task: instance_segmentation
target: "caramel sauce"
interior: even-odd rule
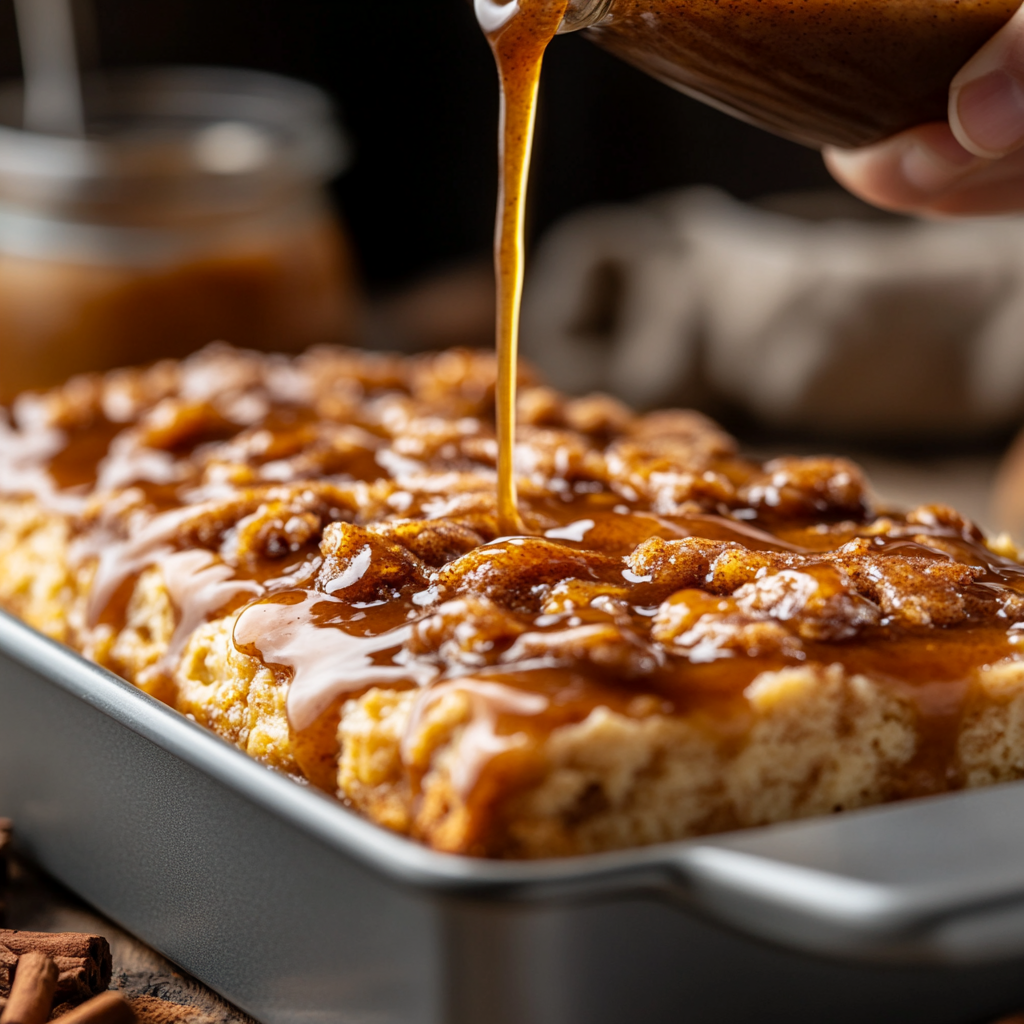
[[[959,787],[957,736],[983,669],[1019,657],[1024,621],[1024,565],[995,553],[974,525],[939,505],[899,514],[874,509],[858,468],[838,458],[779,459],[762,465],[739,456],[731,439],[698,414],[671,411],[637,417],[609,398],[568,399],[533,384],[516,364],[526,182],[542,58],[567,9],[567,0],[477,1],[477,12],[497,59],[502,88],[501,189],[495,247],[499,295],[498,358],[455,351],[414,359],[323,349],[292,360],[214,347],[182,362],[83,378],[41,396],[23,396],[0,426],[0,502],[30,501],[71,526],[70,564],[78,594],[68,619],[70,642],[174,706],[190,641],[208,623],[220,623],[235,654],[284,689],[290,755],[301,776],[329,792],[337,792],[338,725],[349,701],[376,689],[413,695],[398,749],[412,794],[423,784],[425,770],[414,748],[418,730],[444,702],[463,701],[469,715],[445,758],[451,786],[468,811],[465,850],[487,852],[496,806],[543,774],[545,744],[556,729],[584,722],[600,708],[634,719],[683,715],[725,749],[741,749],[755,719],[749,688],[767,673],[800,666],[838,666],[882,684],[913,715],[917,752],[886,793],[890,799]]]
[[[213,350],[181,363],[73,382],[56,393],[20,402],[0,444],[0,487],[7,495],[28,495],[75,526],[70,562],[85,578],[76,644],[174,704],[175,668],[196,628],[229,616],[232,645],[284,684],[292,757],[310,783],[335,791],[339,719],[346,701],[375,688],[415,693],[400,752],[413,791],[423,782],[410,742],[433,709],[452,697],[467,701],[469,717],[447,761],[451,784],[470,812],[467,849],[484,849],[496,804],[542,772],[544,743],[555,729],[582,722],[599,707],[640,720],[651,715],[686,715],[725,745],[741,745],[753,719],[747,690],[762,674],[800,665],[836,666],[881,682],[913,709],[919,743],[890,797],[955,789],[957,731],[981,669],[1016,657],[1024,619],[1024,566],[991,552],[979,530],[946,508],[925,508],[903,515],[876,512],[857,468],[838,459],[782,459],[763,465],[738,457],[732,441],[696,413],[660,413],[637,418],[608,398],[568,400],[538,387],[522,393],[525,423],[517,432],[517,348],[527,179],[542,57],[563,18],[568,0],[476,0],[477,14],[495,54],[502,89],[501,184],[495,247],[498,292],[497,361],[456,351],[416,361],[324,350],[293,361]],[[102,636],[131,632],[155,577],[174,610],[174,627],[156,660],[134,668]]]
[[[527,191],[541,70],[546,48],[557,32],[569,0],[476,0],[477,17],[495,55],[501,88],[499,191],[495,244],[498,374],[497,378],[498,476],[498,514],[502,532],[511,535],[525,530],[518,511],[514,461],[516,430],[516,394],[519,328],[525,257],[524,229]]]
[[[340,696],[363,692],[371,686],[400,687],[427,686],[439,676],[438,666],[417,662],[409,657],[405,648],[412,631],[407,609],[396,601],[363,608],[338,598],[302,589],[276,593],[246,607],[234,625],[233,638],[238,648],[272,666],[283,668],[292,676],[287,709],[293,729],[301,733],[314,727],[326,710],[334,708]]]
[[[567,8],[567,0],[476,0],[477,13],[496,57],[502,89],[501,182],[495,249],[499,302],[497,359],[460,352],[409,360],[324,349],[293,360],[213,348],[183,362],[77,380],[44,396],[23,397],[0,427],[0,502],[30,500],[69,524],[77,601],[69,617],[69,641],[173,705],[188,643],[205,624],[224,620],[233,651],[284,688],[291,755],[309,783],[336,792],[339,723],[348,701],[376,688],[414,695],[398,750],[413,793],[424,783],[414,744],[420,728],[445,701],[464,700],[469,712],[446,761],[451,783],[470,816],[464,849],[488,851],[487,835],[500,800],[541,776],[550,735],[605,708],[625,717],[684,716],[726,748],[740,750],[754,719],[749,688],[767,673],[800,666],[837,666],[880,683],[912,710],[918,743],[913,758],[887,792],[890,799],[957,788],[957,736],[982,670],[1019,656],[1024,627],[1024,565],[994,552],[976,526],[938,505],[899,514],[874,509],[858,469],[841,459],[779,459],[763,465],[738,456],[731,440],[696,413],[660,413],[638,418],[607,398],[568,399],[527,383],[517,432],[517,345],[527,178],[542,59]],[[155,657],[133,663],[116,641],[129,635],[156,648]],[[153,641],[164,599],[173,612],[167,637]],[[629,38],[629,19],[618,19],[607,29]],[[640,1],[618,8],[650,16]]]
[[[0,402],[9,402],[24,389],[56,386],[75,373],[110,369],[155,358],[183,356],[217,337],[254,348],[300,351],[309,345],[347,341],[354,337],[359,305],[350,253],[338,226],[319,211],[265,231],[259,231],[150,266],[125,258],[123,262],[45,259],[0,252]]]

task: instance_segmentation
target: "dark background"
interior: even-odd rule
[[[246,66],[287,74],[317,83],[333,95],[355,145],[356,162],[334,189],[352,233],[365,280],[372,291],[390,291],[428,273],[486,253],[490,245],[495,191],[497,84],[491,55],[464,0],[91,0],[95,58],[104,66],[162,63],[201,63]],[[818,154],[740,123],[672,91],[597,49],[580,35],[556,38],[548,57],[539,126],[531,218],[533,236],[568,210],[597,202],[625,200],[670,187],[709,181],[744,199],[829,181]],[[0,78],[21,74],[11,0],[0,0]]]

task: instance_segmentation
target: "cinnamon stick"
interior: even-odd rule
[[[42,933],[0,929],[0,945],[19,958],[28,952],[41,952],[53,959],[58,969],[57,995],[77,1001],[104,991],[109,985],[112,974],[112,961],[108,941],[101,936],[84,933]],[[0,955],[0,996],[10,996],[10,970],[5,971],[4,955]]]
[[[108,991],[89,1000],[59,1018],[61,1024],[137,1024],[138,1018],[128,1002],[120,993]]]
[[[9,994],[18,960],[17,955],[4,945],[0,944],[0,1000],[4,1000],[4,993]],[[0,1004],[1,1010],[4,1004]]]
[[[0,1020],[0,1024],[44,1024],[49,1018],[58,981],[58,970],[53,960],[44,953],[28,952],[19,957],[9,998]]]

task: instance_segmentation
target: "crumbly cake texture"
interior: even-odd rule
[[[22,396],[0,426],[0,605],[119,674],[276,769],[327,790],[374,821],[443,850],[488,856],[539,857],[600,851],[822,814],[1024,776],[1024,666],[1015,643],[1024,633],[1024,571],[1009,540],[991,541],[949,508],[931,505],[901,515],[875,510],[858,467],[836,458],[743,459],[728,436],[701,415],[676,410],[637,416],[606,395],[569,399],[523,376],[516,458],[526,536],[499,538],[495,516],[494,361],[487,355],[456,351],[416,359],[323,349],[292,360],[213,347],[187,360],[75,380],[47,394]]]

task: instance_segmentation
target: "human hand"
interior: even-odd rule
[[[880,143],[857,150],[825,149],[826,165],[841,184],[866,201],[883,208],[919,214],[980,215],[1024,211],[1024,7],[1020,8],[1007,24],[974,55],[953,79],[950,88],[948,122],[936,122],[910,129]]]

